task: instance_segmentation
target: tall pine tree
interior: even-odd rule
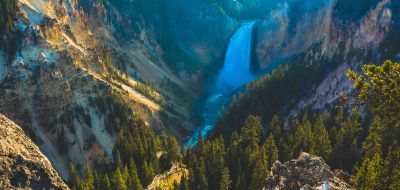
[[[142,190],[143,188],[137,172],[138,172],[137,169],[136,165],[133,159],[132,158],[129,164],[129,172],[128,185],[129,189],[131,189]]]
[[[315,146],[314,149],[313,153],[321,157],[327,161],[329,161],[331,157],[332,151],[331,142],[329,138],[329,136],[324,124],[323,120],[322,116],[318,117],[314,125],[313,131],[314,141]]]
[[[262,151],[266,154],[266,163],[265,163],[268,170],[272,167],[273,163],[278,160],[278,148],[277,148],[272,132],[267,138],[262,147]]]

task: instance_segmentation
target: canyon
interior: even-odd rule
[[[361,64],[379,62],[389,58],[398,59],[399,50],[386,44],[391,40],[399,25],[398,16],[391,0],[377,1],[356,16],[343,13],[337,5],[343,0],[304,0],[271,1],[268,5],[269,9],[253,8],[254,14],[247,10],[246,4],[239,1],[229,1],[228,5],[199,0],[149,0],[144,3],[140,1],[82,0],[18,0],[19,11],[13,30],[18,32],[15,58],[8,62],[6,52],[0,52],[0,112],[19,125],[41,150],[64,180],[69,179],[68,164],[73,163],[81,169],[88,165],[94,166],[99,163],[112,163],[119,126],[129,125],[127,118],[131,115],[138,116],[156,131],[176,136],[180,143],[188,147],[195,146],[199,138],[215,137],[228,126],[237,129],[242,122],[221,126],[218,121],[223,120],[231,103],[245,93],[251,85],[257,85],[257,80],[271,73],[281,65],[289,63],[303,64],[335,64],[324,71],[324,75],[300,96],[293,98],[279,106],[278,112],[296,116],[309,106],[316,110],[323,110],[353,92],[353,85],[345,76],[348,69],[361,70]],[[251,110],[254,104],[260,104],[256,101],[244,106],[242,110]],[[265,122],[269,122],[272,116],[264,116]]]

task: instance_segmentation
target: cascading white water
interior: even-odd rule
[[[208,132],[214,128],[217,118],[217,114],[224,104],[229,102],[231,93],[241,86],[253,80],[256,76],[252,74],[250,70],[252,32],[253,27],[256,21],[250,21],[248,22],[244,22],[231,38],[228,47],[225,57],[224,65],[217,78],[212,94],[204,104],[202,115],[203,119],[203,123],[192,135],[185,144],[186,147],[191,146],[195,146],[197,142],[200,134],[203,138],[207,136]]]
[[[242,25],[231,38],[226,54],[225,59],[224,66],[220,72],[217,80],[216,87],[216,91],[225,95],[226,94],[230,93],[239,87],[249,82],[254,79],[254,75],[250,72],[251,43],[252,37],[252,29],[256,21],[252,21],[241,24]]]

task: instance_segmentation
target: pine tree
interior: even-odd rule
[[[355,182],[355,187],[359,190],[372,190],[379,189],[381,186],[379,177],[381,176],[380,172],[382,171],[382,162],[381,157],[379,154],[375,154],[372,158],[373,159],[367,158],[362,162],[361,167],[357,169],[357,176]]]
[[[92,172],[89,166],[88,165],[85,169],[84,174],[85,172],[85,180],[84,182],[85,190],[92,190],[96,189],[94,187],[94,179],[92,173]]]
[[[304,143],[305,145],[305,138],[307,138],[305,132],[304,128],[301,124],[300,126],[296,127],[295,132],[293,136],[293,140],[294,142],[293,147],[293,151],[295,155],[297,155],[304,151],[306,151],[305,148]]]
[[[127,190],[126,181],[125,182],[124,177],[120,169],[120,168],[117,167],[112,176],[111,183],[112,181],[112,189],[115,190]]]
[[[303,143],[304,147],[303,151],[310,152],[308,153],[314,154],[313,149],[314,151],[314,137],[312,131],[312,126],[309,120],[306,118],[303,123],[304,135],[306,136],[303,136]]]
[[[278,151],[272,132],[267,138],[264,144],[263,145],[262,150],[266,155],[266,163],[264,163],[268,169],[272,167],[273,163],[278,160]]]
[[[239,171],[240,167],[238,167],[239,159],[239,148],[240,150],[239,143],[239,137],[236,131],[235,130],[232,135],[230,140],[228,150],[227,149],[226,163],[228,167],[230,170],[230,172],[232,179],[236,179],[241,171]]]
[[[131,159],[129,165],[129,176],[128,187],[129,189],[142,190],[143,188],[137,172],[137,168],[135,164],[133,159]]]
[[[170,162],[178,161],[179,159],[179,155],[180,151],[179,144],[176,139],[176,138],[172,136],[168,138],[168,145],[167,149],[168,159]]]
[[[73,189],[77,189],[81,184],[80,179],[76,172],[75,167],[76,166],[72,163],[70,163],[69,166],[69,171],[70,179],[69,183],[72,188]]]
[[[254,169],[253,170],[250,184],[249,189],[256,190],[261,189],[265,186],[264,182],[268,175],[268,170],[265,164],[260,160],[258,160]]]
[[[363,73],[359,75],[349,69],[347,76],[356,83],[354,86],[358,93],[360,99],[368,103],[372,109],[373,113],[376,115],[380,115],[392,124],[397,122],[400,117],[400,112],[397,110],[400,110],[400,88],[399,84],[400,78],[400,64],[387,60],[384,64],[380,66],[376,65],[363,65],[362,69]]]
[[[160,142],[161,146],[163,149],[167,149],[168,147],[168,138],[166,133],[164,132],[166,131],[162,131],[161,135],[160,136]]]
[[[226,166],[222,171],[221,178],[219,185],[219,190],[229,190],[231,185],[230,174],[229,175],[229,170]]]
[[[208,182],[208,187],[211,189],[218,189],[221,178],[221,175],[223,171],[223,169],[225,165],[225,152],[224,141],[221,135],[220,137],[214,140],[207,143],[207,153],[205,157],[205,162],[207,174]]]
[[[198,165],[198,172],[199,186],[198,186],[200,190],[203,189],[208,189],[208,182],[207,178],[206,169],[205,165],[204,160],[203,158],[200,158]]]
[[[381,177],[381,182],[382,186],[381,189],[394,190],[400,189],[400,161],[399,163],[400,157],[400,147],[399,147],[397,142],[396,142],[389,148],[389,152],[386,159],[383,162],[383,171]]]
[[[125,181],[127,186],[128,186],[129,174],[128,168],[126,164],[123,168],[122,173],[122,177],[123,175],[124,181]]]
[[[101,189],[103,180],[103,177],[98,171],[94,170],[93,170],[92,174],[93,172],[94,185],[94,189]]]
[[[206,169],[204,161],[204,157],[201,156],[197,158],[195,157],[194,157],[190,160],[189,165],[190,170],[189,173],[189,180],[190,189],[197,190],[208,189],[208,185]]]
[[[328,133],[324,125],[322,117],[318,117],[314,125],[313,135],[314,137],[314,143],[315,145],[313,153],[323,158],[328,161],[330,160],[330,157],[332,153],[332,149],[331,144]]]
[[[244,174],[242,172],[242,175],[241,173],[236,181],[236,185],[234,186],[236,186],[236,190],[245,190],[247,189],[247,185],[246,183]]]
[[[206,151],[206,147],[205,142],[202,136],[200,135],[199,135],[197,144],[196,146],[196,150],[200,156],[205,156]]]
[[[155,175],[155,171],[152,165],[147,163],[147,162],[145,159],[142,170],[143,172],[143,185],[148,185],[152,182],[153,178]]]
[[[278,138],[282,136],[282,127],[279,125],[281,125],[279,117],[276,115],[272,118],[270,126],[270,130],[272,133],[274,137]]]
[[[105,190],[111,190],[111,183],[109,178],[107,174],[105,174],[104,181],[102,189]]]
[[[362,131],[361,126],[359,119],[359,114],[357,110],[353,110],[348,118],[339,126],[339,130],[336,136],[336,143],[334,149],[334,156],[333,160],[335,161],[335,165],[336,167],[350,171],[352,170],[354,165],[358,159],[358,140]]]
[[[385,126],[382,137],[382,150],[385,155],[389,146],[396,140],[400,139],[400,129],[399,125],[400,111],[400,87],[399,83],[400,79],[400,64],[387,60],[381,65],[363,65],[362,70],[362,74],[358,75],[354,71],[348,70],[348,77],[355,83],[354,87],[358,95],[359,99],[368,105],[374,115],[380,117]]]
[[[261,136],[263,133],[263,129],[261,123],[261,121],[259,117],[253,116],[252,115],[248,117],[245,123],[245,127],[242,128],[241,134],[243,141],[244,145],[258,145],[260,141]]]
[[[380,119],[377,117],[375,117],[371,125],[370,126],[369,133],[366,139],[363,144],[363,149],[364,157],[372,158],[375,154],[380,154],[381,156],[381,141],[382,139],[380,134],[381,134],[382,127],[381,124]]]
[[[282,148],[282,150],[280,156],[283,161],[286,161],[293,158],[296,146],[295,141],[292,134],[288,134],[285,136],[287,136],[285,140],[282,136],[280,139],[279,144],[281,144]]]

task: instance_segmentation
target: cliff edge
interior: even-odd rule
[[[0,114],[0,189],[57,189],[64,190],[69,189],[53,168],[50,162],[41,152],[31,139],[27,137],[22,129],[13,122],[6,118],[4,115]]]

